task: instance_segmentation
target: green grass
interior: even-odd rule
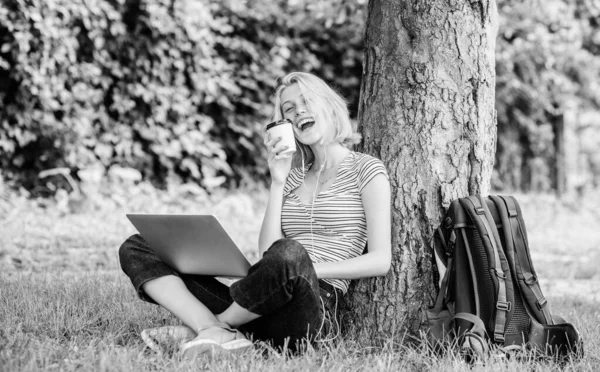
[[[139,333],[145,328],[179,323],[166,311],[138,300],[128,278],[118,269],[117,248],[126,237],[135,231],[124,217],[124,212],[197,213],[216,211],[237,242],[252,260],[256,260],[254,248],[266,199],[266,191],[256,187],[251,190],[219,193],[210,197],[183,196],[177,193],[131,192],[122,198],[128,201],[120,204],[100,196],[91,206],[62,209],[52,204],[44,206],[37,202],[15,197],[9,206],[0,206],[0,210],[18,211],[9,219],[0,216],[0,371],[104,370],[109,371],[163,370],[174,371],[203,370],[234,371],[394,371],[398,370],[421,371],[547,371],[551,370],[594,371],[600,366],[600,309],[599,269],[593,264],[599,259],[598,217],[594,220],[593,204],[579,209],[549,197],[518,196],[525,213],[535,263],[544,285],[543,289],[555,313],[562,315],[578,327],[585,342],[586,357],[582,360],[569,363],[564,367],[530,358],[520,360],[491,356],[481,365],[469,367],[456,355],[434,357],[418,347],[409,348],[391,340],[383,348],[363,349],[349,339],[323,346],[296,357],[283,356],[265,346],[240,357],[228,355],[212,361],[184,361],[175,356],[159,356],[145,349]]]
[[[412,349],[391,344],[380,349],[364,350],[348,341],[310,351],[299,357],[283,357],[269,350],[258,350],[242,357],[228,356],[211,362],[197,361],[183,361],[176,357],[160,357],[145,349],[139,335],[143,328],[179,323],[169,313],[155,306],[139,302],[127,278],[117,271],[108,273],[84,274],[38,273],[16,274],[9,278],[0,279],[0,321],[2,332],[0,338],[0,365],[5,371],[62,370],[105,370],[109,371],[162,370],[186,371],[198,368],[199,364],[210,370],[242,370],[273,371],[290,370],[354,371],[371,370],[410,370],[457,371],[470,369],[458,357],[450,355],[443,358],[432,358],[419,349]],[[599,341],[593,336],[598,334],[599,312],[593,303],[562,298],[552,298],[555,311],[573,320],[586,340],[587,357],[582,361],[568,365],[567,370],[594,370],[598,357]],[[533,360],[513,361],[490,357],[484,366],[478,366],[474,370],[506,371],[527,370],[538,371],[559,370],[558,366]]]

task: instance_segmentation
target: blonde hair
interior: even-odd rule
[[[337,142],[347,147],[359,143],[362,136],[354,131],[351,124],[346,100],[321,79],[313,74],[301,72],[291,72],[279,80],[274,95],[274,111],[272,117],[273,121],[279,120],[283,118],[283,114],[281,104],[281,95],[284,89],[294,84],[297,84],[306,102],[308,108],[315,119],[327,123],[331,123],[334,127],[334,135],[333,142]],[[293,166],[298,166],[301,159],[311,163],[315,158],[309,146],[303,144],[296,140],[296,144],[299,151],[294,154],[294,161]]]

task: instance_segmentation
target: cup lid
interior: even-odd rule
[[[266,127],[266,130],[268,130],[276,126],[286,124],[294,124],[288,119],[283,119],[269,123]]]

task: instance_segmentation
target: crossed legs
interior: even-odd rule
[[[272,342],[276,346],[283,346],[289,339],[292,349],[296,341],[306,337],[313,338],[319,330],[323,317],[323,312],[320,301],[318,281],[310,260],[302,245],[292,240],[284,239],[275,242],[258,263],[252,266],[247,277],[235,283],[229,288],[211,277],[196,275],[184,275],[176,272],[159,260],[140,235],[134,235],[124,242],[119,251],[122,269],[130,278],[142,299],[159,304],[171,312],[190,328],[197,330],[214,323],[224,323],[253,334],[255,338]],[[203,336],[224,341],[233,336],[220,328],[210,328]]]

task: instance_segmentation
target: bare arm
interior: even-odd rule
[[[259,236],[259,256],[262,257],[262,255],[275,241],[284,237],[281,227],[281,213],[283,201],[283,194],[284,184],[277,184],[271,183],[269,198]]]
[[[259,256],[262,257],[262,255],[275,241],[284,237],[281,227],[281,212],[284,198],[283,193],[286,180],[291,168],[292,158],[291,154],[282,154],[288,147],[280,144],[281,137],[271,139],[269,135],[265,140],[265,144],[269,152],[268,161],[272,180],[271,185],[269,198],[259,236]]]
[[[391,196],[389,181],[384,175],[378,174],[364,188],[362,194],[362,201],[365,212],[367,227],[368,252],[360,256],[343,261],[333,262],[316,263],[315,268],[318,278],[351,279],[386,275],[391,265],[391,218],[390,214]]]

